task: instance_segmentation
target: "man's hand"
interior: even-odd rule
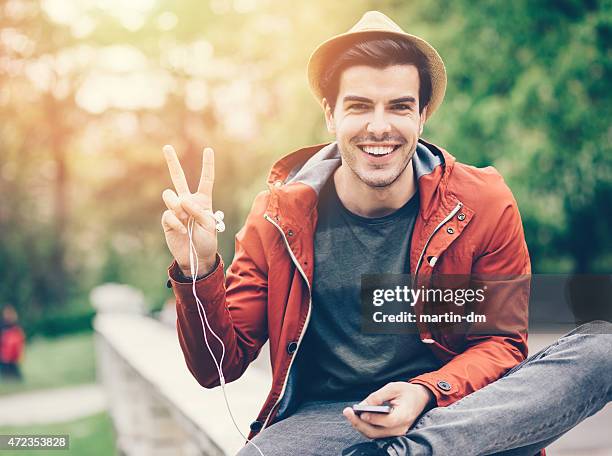
[[[367,437],[373,439],[387,437],[400,436],[406,434],[416,418],[421,414],[430,401],[435,399],[433,393],[423,386],[406,382],[392,382],[369,395],[361,404],[374,405],[381,405],[387,401],[393,408],[389,414],[367,413],[361,413],[358,417],[349,406],[343,410],[343,414],[350,422],[353,427]]]
[[[198,276],[211,272],[215,265],[217,246],[216,222],[212,214],[212,193],[214,181],[214,151],[210,148],[204,149],[201,176],[197,192],[191,194],[184,173],[173,147],[168,145],[163,148],[165,157],[176,192],[170,189],[163,190],[162,197],[168,209],[163,213],[161,222],[169,250],[176,260],[184,275],[191,276],[189,259],[190,245],[187,231],[189,218],[193,217],[195,221],[192,236],[198,259]]]

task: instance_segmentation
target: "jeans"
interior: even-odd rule
[[[364,399],[355,397],[355,401],[316,401],[303,403],[293,415],[265,429],[253,439],[265,456],[310,455],[341,455],[345,456],[386,455],[394,456],[463,455],[533,456],[586,418],[596,413],[612,399],[612,323],[597,321],[580,326],[514,367],[498,380],[446,407],[436,407],[421,415],[405,435],[391,438],[369,440],[353,428],[342,414],[342,409]],[[251,445],[247,445],[237,455],[242,456],[260,456],[259,452]]]

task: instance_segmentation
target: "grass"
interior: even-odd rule
[[[20,383],[0,383],[0,396],[40,389],[56,388],[87,383],[95,382],[95,361],[93,339],[93,332],[87,332],[56,338],[35,338],[28,342],[25,348],[25,353],[21,365],[24,381]]]
[[[16,427],[0,427],[0,435],[34,434],[68,434],[70,441],[70,449],[49,451],[41,450],[18,450],[14,451],[0,450],[1,456],[39,456],[43,454],[85,456],[116,456],[115,435],[110,416],[106,413],[100,413],[70,422]]]

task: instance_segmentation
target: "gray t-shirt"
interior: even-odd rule
[[[407,381],[416,375],[438,369],[442,364],[420,340],[416,330],[400,335],[374,335],[361,333],[360,299],[361,275],[383,273],[408,274],[410,242],[419,207],[418,192],[404,206],[391,214],[378,218],[366,218],[350,213],[339,200],[332,177],[321,191],[318,208],[319,217],[314,240],[314,270],[311,318],[300,353],[301,361],[306,366],[305,397],[309,399],[322,398],[362,397],[392,381]]]

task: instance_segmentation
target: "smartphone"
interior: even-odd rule
[[[386,414],[391,413],[392,407],[388,405],[377,405],[377,406],[361,404],[356,404],[352,406],[353,411],[358,415],[363,412],[376,413]]]

